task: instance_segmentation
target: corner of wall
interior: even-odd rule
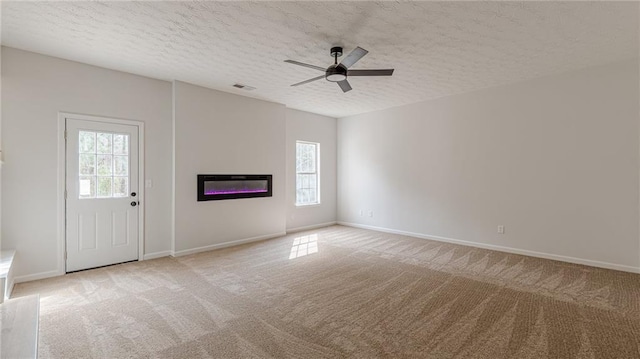
[[[337,176],[336,172],[337,160],[337,119],[330,117],[293,109],[287,107],[286,118],[286,167],[287,183],[286,192],[287,196],[286,217],[286,229],[287,233],[326,226],[333,224],[337,221]],[[297,140],[301,140],[321,143],[320,168],[321,204],[312,206],[299,207],[295,206],[296,187],[295,180],[295,144]]]
[[[462,240],[495,250],[518,251],[523,254],[628,271],[640,271],[640,130],[639,63],[626,60],[526,81],[340,119],[338,126],[338,223],[355,224],[376,230],[399,231],[416,235]],[[496,226],[507,224],[507,233],[497,233]],[[371,211],[376,215],[362,216],[363,212]],[[411,181],[401,174],[413,174]]]

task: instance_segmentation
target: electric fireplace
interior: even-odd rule
[[[263,197],[272,197],[272,175],[197,175],[198,201],[220,200],[244,198]]]

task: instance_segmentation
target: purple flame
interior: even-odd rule
[[[237,190],[215,190],[205,191],[205,195],[213,195],[230,194],[251,193],[261,193],[268,192],[268,190],[266,189],[257,189],[253,190],[249,189],[241,189]]]

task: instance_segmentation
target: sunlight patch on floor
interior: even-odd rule
[[[290,254],[289,259],[293,259],[308,255],[313,254],[318,252],[317,238],[317,234],[309,234],[311,235],[296,237],[294,240],[291,250]]]

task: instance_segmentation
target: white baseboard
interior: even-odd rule
[[[468,241],[444,237],[411,232],[387,228],[354,223],[338,221],[337,224],[351,227],[367,229],[376,231],[409,236],[419,238],[480,248],[515,254],[578,264],[596,267],[616,270],[634,273],[640,273],[640,267],[636,267],[611,263],[592,260],[559,255],[502,246]]]
[[[188,255],[212,250],[225,248],[239,245],[248,243],[260,241],[286,235],[285,231],[276,233],[260,236],[237,240],[221,243],[195,248],[177,251],[172,255],[175,257]]]
[[[291,228],[287,229],[286,232],[287,234],[299,232],[307,230],[309,230],[326,227],[334,225],[338,222],[334,221],[331,221],[333,222],[329,222],[318,224],[306,226]]]
[[[163,251],[145,254],[144,253],[143,260],[148,260],[165,257],[173,255],[171,254],[173,253],[169,250],[165,251]]]
[[[14,281],[16,284],[19,283],[31,281],[48,278],[62,275],[66,274],[54,269],[53,271],[49,271],[20,276],[14,278]]]
[[[211,250],[224,248],[247,243],[259,241],[282,236],[286,235],[285,231],[272,234],[254,237],[217,244],[201,247],[179,251],[172,253],[172,251],[164,251],[145,254],[142,260],[147,260],[169,256],[174,256],[174,257],[187,255]],[[15,277],[13,282],[20,283],[63,275],[66,273],[55,270],[54,271],[50,271]]]

